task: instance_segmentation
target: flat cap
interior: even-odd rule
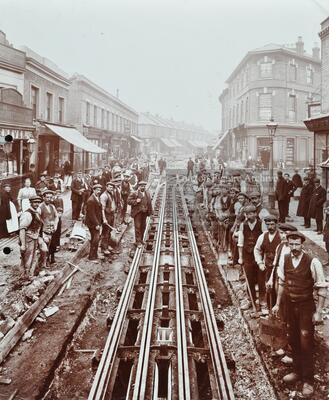
[[[314,183],[320,183],[320,179],[319,178],[315,178],[314,181]]]
[[[293,232],[297,231],[297,228],[293,225],[285,223],[279,223],[278,226],[279,230],[286,232]]]
[[[96,185],[93,185],[92,189],[94,190],[98,188],[102,189],[102,185],[98,184],[94,184]]]
[[[248,204],[248,205],[244,207],[243,212],[244,210],[244,213],[252,212],[256,212],[256,207],[250,204]]]
[[[39,196],[33,196],[28,200],[31,202],[42,202],[42,198]]]
[[[250,198],[255,197],[261,197],[261,193],[257,191],[254,191],[250,193],[249,196]]]
[[[295,232],[290,232],[286,234],[287,239],[291,238],[292,239],[296,239],[300,238],[303,244],[304,240],[305,242],[306,237],[302,233],[298,231],[293,231]]]
[[[55,192],[49,189],[46,189],[41,192],[42,196],[46,195],[47,194],[53,194],[51,195],[55,194]]]
[[[271,215],[266,216],[264,219],[265,222],[277,222],[278,220],[279,219],[275,216],[270,214]]]
[[[242,192],[240,192],[236,195],[239,197],[239,196],[243,196],[247,199],[249,199],[249,197],[246,193]]]
[[[110,181],[106,183],[106,186],[110,186],[110,185],[114,187],[115,185],[115,183],[111,181]]]
[[[139,183],[138,181],[138,186],[145,185],[146,187],[147,183],[146,181],[140,181]]]

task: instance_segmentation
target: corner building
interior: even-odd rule
[[[226,81],[227,87],[221,94],[219,98],[222,110],[222,133],[216,147],[220,150],[220,154],[229,161],[239,161],[245,163],[248,158],[261,161],[267,169],[270,162],[270,139],[267,124],[272,117],[278,125],[274,139],[273,152],[274,168],[283,160],[286,167],[304,167],[313,161],[313,139],[302,122],[308,116],[308,104],[319,99],[320,89],[320,51],[319,47],[314,47],[311,54],[307,54],[304,49],[304,44],[300,36],[295,45],[285,45],[269,44],[263,47],[248,52]]]

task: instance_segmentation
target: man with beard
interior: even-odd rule
[[[254,257],[254,248],[258,238],[262,233],[261,223],[259,219],[257,219],[257,213],[254,205],[247,205],[244,210],[246,217],[246,221],[242,223],[239,231],[238,242],[239,258],[238,263],[243,266],[250,290],[250,295],[254,305],[256,302],[256,292],[255,287],[257,282],[259,286],[259,292],[260,298],[265,298],[265,285],[263,285],[262,275]],[[243,309],[249,308],[251,304],[246,303]],[[255,307],[258,312],[260,309],[259,305]]]
[[[296,215],[304,217],[304,225],[302,225],[306,228],[310,228],[310,219],[308,215],[310,201],[312,196],[313,188],[308,177],[304,177],[303,180],[303,186],[301,190],[297,211]]]
[[[326,283],[322,265],[318,258],[313,258],[302,250],[302,245],[305,240],[305,236],[299,232],[292,232],[286,235],[291,252],[284,257],[283,263],[279,264],[278,270],[279,284],[277,301],[272,311],[276,316],[280,310],[283,293],[285,294],[285,300],[287,308],[287,324],[289,343],[292,349],[293,367],[293,372],[284,376],[282,380],[286,383],[294,383],[301,379],[303,383],[302,393],[304,397],[312,396],[314,392],[313,384],[314,380],[314,324],[318,323],[322,321],[321,313],[324,303],[327,291],[328,284]],[[314,288],[317,292],[318,296],[318,303],[316,307],[313,295]]]
[[[274,215],[270,215],[264,218],[267,227],[267,231],[262,233],[258,238],[254,250],[254,254],[255,260],[258,265],[260,271],[261,287],[265,288],[265,284],[269,279],[271,277],[275,255],[277,247],[281,242],[281,237],[277,225],[277,219]],[[268,309],[273,305],[272,300],[274,300],[270,298],[271,293],[267,293],[266,297],[266,301]],[[260,298],[260,305],[263,306],[265,305],[264,298]]]
[[[40,215],[38,211],[39,206],[42,201],[41,197],[37,196],[30,197],[30,207],[21,214],[19,221],[19,241],[21,256],[21,267],[23,270],[23,276],[31,278],[34,276],[37,268],[37,249],[40,253],[39,258],[39,266],[45,266],[47,257],[47,246],[43,239],[39,236],[43,225]]]
[[[153,211],[152,208],[151,195],[146,189],[146,182],[141,180],[138,184],[138,188],[136,192],[131,193],[128,198],[128,204],[132,206],[131,215],[134,219],[135,231],[135,245],[140,248],[144,243],[143,239],[146,226],[146,221],[147,217],[151,215]]]

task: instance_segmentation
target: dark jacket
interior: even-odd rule
[[[295,191],[297,187],[295,185],[292,180],[290,180],[287,182],[288,188],[288,194],[289,198],[293,197]]]
[[[308,184],[303,186],[301,190],[300,197],[297,210],[297,216],[307,217],[308,215],[310,201],[314,187],[309,183]]]
[[[275,195],[276,195],[276,199],[279,201],[289,200],[289,197],[288,193],[289,189],[287,181],[282,177],[279,177],[276,184]]]
[[[130,194],[127,201],[130,206],[131,204],[131,216],[134,218],[138,213],[143,212],[147,214],[149,216],[153,213],[152,204],[150,193],[147,191],[144,192],[144,197],[140,191],[135,191]],[[142,200],[141,202],[137,203],[138,198]]]
[[[308,217],[311,218],[319,219],[323,219],[323,206],[326,200],[326,191],[321,185],[317,188],[314,188],[312,195],[310,200]]]
[[[87,201],[86,205],[86,209],[85,224],[89,227],[95,227],[102,224],[102,209],[100,201],[96,198],[94,194],[92,194]]]
[[[303,187],[303,184],[301,176],[297,173],[292,176],[292,181],[296,187],[296,188]]]
[[[80,197],[82,200],[83,193],[85,190],[80,192],[81,189],[86,189],[86,185],[81,181],[76,178],[75,177],[72,181],[71,186],[71,200],[73,201],[77,201]]]

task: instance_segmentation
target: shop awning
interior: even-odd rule
[[[190,145],[192,145],[192,147],[199,148],[205,148],[209,145],[206,142],[198,140],[189,140]]]
[[[88,152],[93,153],[104,153],[107,151],[93,143],[80,133],[77,129],[69,127],[65,127],[57,125],[45,124],[46,127],[54,133],[59,136],[63,139],[72,144]]]
[[[170,140],[175,146],[176,147],[183,147],[181,143],[180,143],[175,139],[170,139]]]
[[[219,138],[216,144],[214,145],[212,150],[216,150],[221,144],[228,134],[229,132],[229,130],[225,131],[223,135]]]
[[[164,145],[170,148],[175,148],[176,146],[175,142],[174,144],[170,139],[164,138],[159,139],[161,140]]]
[[[137,142],[141,143],[144,141],[142,139],[133,135],[129,135],[131,136],[129,137]]]

